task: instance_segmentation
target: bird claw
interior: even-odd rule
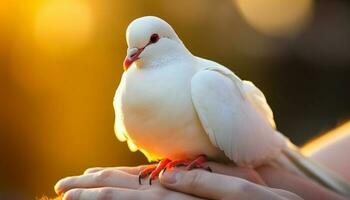
[[[200,169],[198,168],[204,169],[210,172],[212,172],[212,170],[209,166],[205,167],[203,164],[207,161],[207,157],[205,155],[201,155],[196,158],[196,159],[192,161],[188,160],[178,160],[172,161],[168,159],[161,160],[157,165],[154,165],[147,167],[140,172],[138,178],[139,184],[142,185],[142,179],[148,176],[149,176],[149,185],[152,185],[152,181],[159,176],[159,174],[163,173],[168,169],[170,169],[176,167],[186,166],[185,170]]]
[[[140,171],[140,172],[138,176],[138,180],[140,185],[142,185],[142,179],[148,176],[156,169],[156,165],[153,165],[149,166]]]
[[[139,182],[140,186],[142,183],[141,179],[145,178],[145,177],[149,176],[149,184],[152,185],[152,180],[156,178],[160,173],[163,169],[165,169],[168,163],[171,162],[169,159],[164,159],[166,160],[162,160],[156,165],[151,166],[147,167],[140,172],[139,175]]]
[[[207,171],[212,172],[213,172],[211,168],[208,166],[206,169]]]

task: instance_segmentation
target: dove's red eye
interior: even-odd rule
[[[156,34],[152,34],[150,38],[150,43],[156,43],[159,39],[159,35],[155,33]]]

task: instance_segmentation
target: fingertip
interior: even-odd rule
[[[69,197],[72,195],[68,193],[70,192],[68,192],[64,194],[63,193],[62,200],[69,200]]]
[[[183,172],[177,169],[170,169],[172,170],[167,170],[162,172],[159,177],[160,182],[163,184],[168,185],[172,185],[179,181],[182,176],[183,176]]]
[[[82,191],[82,189],[74,189],[70,190],[65,193],[64,194],[62,198],[62,200],[72,200],[79,199],[80,197],[80,195]]]
[[[57,195],[61,195],[63,193],[62,186],[62,180],[60,180],[54,185],[54,189]]]
[[[166,172],[161,176],[160,181],[164,186],[173,190],[184,193],[191,194],[195,196],[201,197],[205,197],[211,199],[220,199],[221,195],[220,190],[222,182],[217,182],[218,178],[215,176],[221,176],[218,174],[210,173],[204,170],[194,169],[195,170],[177,172],[169,171]],[[176,182],[172,182],[175,176]],[[217,178],[213,180],[212,178]]]
[[[60,179],[54,186],[54,189],[56,193],[56,194],[61,195],[64,191],[65,193],[66,186],[69,179],[69,177],[65,177],[67,178]]]
[[[64,195],[62,196],[62,200],[72,200],[73,198],[74,192],[75,191],[71,190],[67,192],[61,195]]]

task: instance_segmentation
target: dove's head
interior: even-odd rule
[[[126,32],[126,38],[128,47],[127,51],[127,55],[124,61],[124,69],[127,70],[135,61],[139,66],[143,66],[145,63],[149,63],[169,57],[173,52],[178,50],[185,49],[181,41],[173,29],[168,23],[161,19],[157,17],[151,16],[146,16],[133,20],[129,25]]]

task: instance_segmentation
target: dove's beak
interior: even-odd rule
[[[127,53],[127,55],[125,59],[123,64],[124,66],[124,70],[126,71],[130,66],[133,62],[139,59],[139,55],[141,54],[144,49],[144,48],[139,49],[137,48],[128,48]]]

